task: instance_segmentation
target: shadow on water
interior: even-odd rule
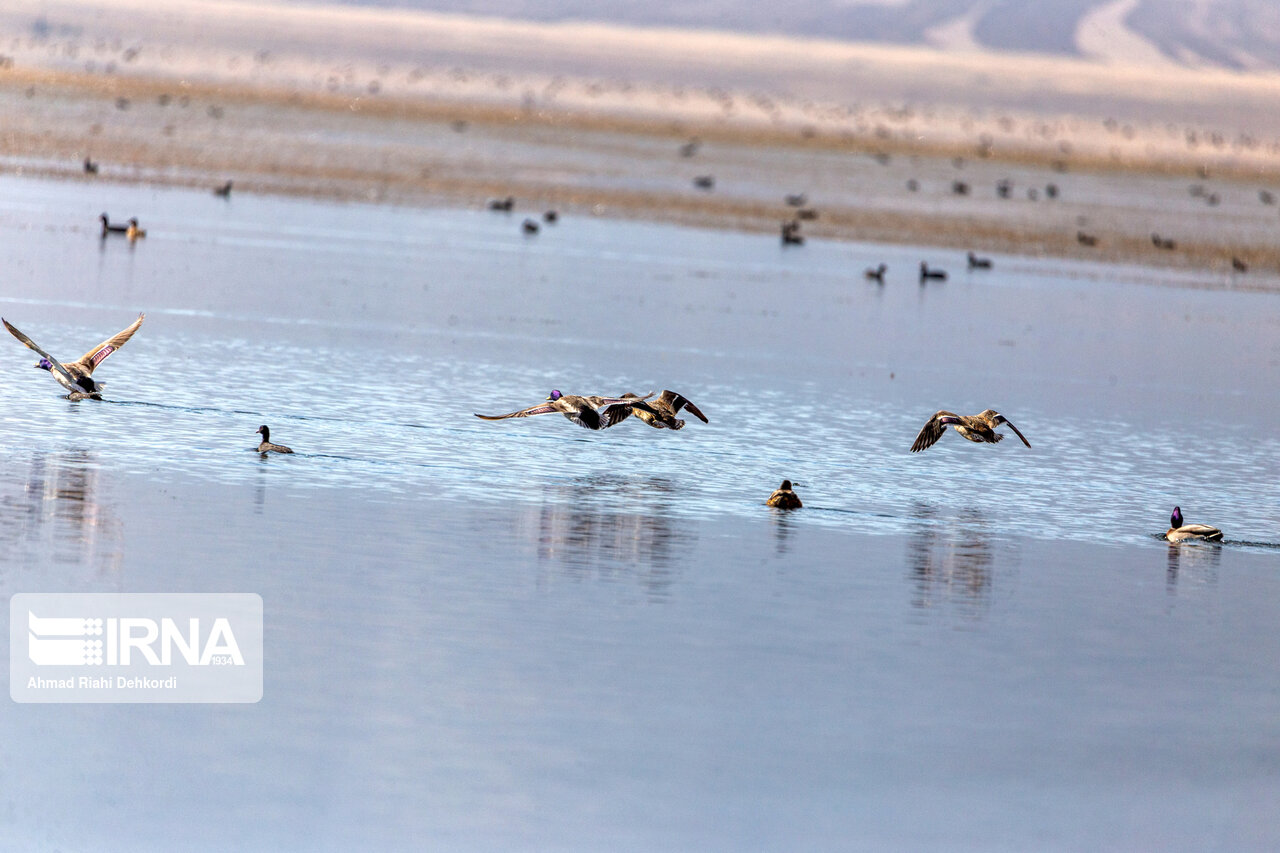
[[[1194,583],[1209,585],[1216,584],[1223,546],[1216,543],[1169,543],[1167,547],[1167,562],[1166,585],[1167,592],[1171,594],[1176,593],[1180,578],[1185,574],[1191,574],[1189,580]]]
[[[539,563],[572,580],[595,579],[613,581],[634,578],[652,599],[667,599],[678,574],[677,565],[697,541],[695,525],[665,512],[665,507],[677,498],[676,485],[670,479],[655,477],[637,480],[611,475],[593,475],[543,487],[544,500],[521,514],[517,523],[524,535],[536,537],[536,552]],[[539,584],[549,579],[540,575]]]
[[[907,563],[914,588],[912,606],[926,611],[946,603],[957,603],[966,617],[980,618],[989,606],[992,593],[997,548],[990,532],[991,526],[984,514],[975,509],[961,509],[956,517],[942,517],[937,507],[923,502],[913,503],[910,514],[912,523],[907,542]]]
[[[121,543],[122,533],[121,523],[109,504],[100,497],[98,465],[92,454],[81,449],[58,453],[36,453],[23,465],[20,461],[8,467],[0,477],[0,544],[0,564],[7,563],[24,568],[41,565],[48,556],[57,564],[85,566],[98,578],[118,577],[122,559]]]

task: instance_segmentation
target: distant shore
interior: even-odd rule
[[[1080,61],[874,48],[698,33],[663,41],[657,31],[519,24],[386,11],[180,2],[162,16],[139,4],[129,32],[82,0],[43,3],[45,31],[20,33],[28,0],[19,0],[0,16],[0,171],[52,177],[213,187],[231,179],[237,192],[265,192],[407,204],[483,205],[489,197],[515,196],[519,213],[547,208],[769,233],[795,214],[783,197],[802,194],[817,216],[801,225],[807,237],[901,243],[1175,266],[1205,272],[1207,281],[1271,289],[1280,273],[1280,116],[1260,105],[1280,102],[1280,83],[1271,76],[1109,69]],[[250,42],[233,41],[253,14],[263,18]],[[775,72],[768,63],[806,46],[811,50]],[[722,51],[714,64],[699,52],[716,46]]]

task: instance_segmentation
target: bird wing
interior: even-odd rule
[[[52,365],[52,369],[56,371],[67,380],[70,386],[78,386],[78,382],[62,364],[37,345],[25,334],[1,317],[0,321],[9,330],[14,337],[39,354]]]
[[[605,409],[601,416],[602,420],[602,428],[606,428],[615,426],[633,415],[633,406],[629,404],[618,404],[609,406]]]
[[[672,407],[673,413],[679,413],[682,409],[686,410],[698,418],[705,423],[709,422],[706,416],[693,404],[681,395],[669,390],[664,390],[659,400],[666,403]]]
[[[640,396],[633,394],[629,394],[617,397],[609,397],[597,395],[581,396],[582,399],[595,408],[599,408],[606,405],[631,404],[644,401],[653,396],[654,392],[650,391],[645,396]]]
[[[1010,427],[1013,432],[1017,435],[1028,448],[1032,447],[1027,440],[1019,430],[1006,418],[1004,418],[1004,423]]]
[[[145,318],[145,314],[140,313],[137,319],[128,327],[92,349],[79,359],[77,364],[91,374],[96,366],[127,342],[140,327]]]
[[[550,403],[542,403],[511,413],[493,416],[475,413],[476,417],[487,420],[498,420],[512,418],[526,417],[543,414],[553,413],[561,411]]]
[[[911,452],[918,452],[933,446],[941,437],[944,433],[947,425],[941,422],[942,417],[958,417],[952,413],[941,409],[925,424],[917,436],[911,448]]]

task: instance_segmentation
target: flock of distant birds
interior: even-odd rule
[[[634,416],[655,429],[681,430],[687,422],[676,415],[685,410],[706,424],[710,421],[698,407],[681,394],[668,390],[640,395],[628,392],[615,397],[595,395],[572,395],[553,389],[544,401],[507,414],[474,416],[491,421],[558,413],[581,427],[598,431],[618,425]],[[130,326],[96,346],[74,362],[59,362],[3,317],[0,321],[14,337],[41,356],[35,367],[48,371],[67,391],[69,400],[100,399],[105,384],[93,378],[94,369],[135,335],[146,317],[141,313]],[[967,416],[940,409],[923,426],[909,450],[917,453],[935,445],[950,427],[970,442],[996,444],[1005,436],[995,430],[1007,425],[1026,447],[1032,447],[1024,435],[1003,415],[991,409]],[[1221,542],[1224,534],[1216,527],[1185,523],[1180,508],[1175,505],[1165,537],[1170,542],[1198,541]],[[781,225],[783,245],[803,244],[799,222],[818,217],[803,194],[786,195],[786,204],[797,209],[797,216]],[[102,238],[120,234],[132,242],[147,236],[136,217],[124,224],[112,223],[105,212],[99,216]],[[788,478],[765,501],[769,507],[788,510],[802,508],[802,502]],[[292,448],[270,442],[270,426],[263,424],[255,432],[263,437],[255,451],[265,456],[270,453],[293,454]],[[947,272],[920,262],[919,282],[946,280]],[[516,203],[513,196],[488,201],[488,210],[511,213]],[[967,256],[969,270],[991,270],[993,262],[970,251]],[[888,266],[882,263],[865,271],[865,278],[882,284]],[[1152,243],[1160,249],[1174,249],[1175,241],[1152,234]],[[714,178],[708,175],[695,178],[695,186],[708,190],[714,187]],[[218,196],[229,199],[233,184],[230,180],[212,190]],[[539,222],[529,217],[521,225],[526,234],[538,234]],[[692,140],[680,149],[683,156],[692,156],[699,144]],[[965,182],[953,182],[952,191],[965,196],[970,190]],[[559,220],[556,210],[546,210],[542,221],[551,225]],[[1081,232],[1076,236],[1082,245],[1096,245],[1096,238]],[[98,164],[86,157],[84,172],[97,175]],[[1008,198],[1009,184],[1003,180],[996,186],[999,196]],[[1052,199],[1058,197],[1058,187],[1049,183],[1045,194]],[[1264,189],[1260,196],[1263,203],[1274,203],[1274,197]],[[1235,257],[1232,264],[1239,272],[1248,268]]]

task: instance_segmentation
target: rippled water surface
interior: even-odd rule
[[[142,331],[100,368],[107,400],[71,404],[16,340],[0,339],[0,584],[9,591],[244,591],[264,596],[268,647],[264,701],[253,707],[11,706],[3,721],[8,832],[32,849],[183,848],[584,849],[920,849],[1270,849],[1280,842],[1280,682],[1277,439],[1280,297],[1185,274],[997,256],[994,271],[968,273],[956,252],[822,243],[784,251],[775,238],[573,217],[524,237],[517,214],[331,204],[5,178],[0,181],[0,311],[52,353],[68,361],[147,311]],[[634,421],[600,433],[554,416],[489,423],[472,417],[539,403],[552,388],[583,394],[677,389],[710,416],[675,433]],[[920,426],[939,407],[970,414],[990,406],[1008,415],[1033,444],[971,445],[952,432],[923,454],[907,452]],[[1170,548],[1158,539],[1173,505],[1226,531],[1228,546]],[[95,217],[143,218],[145,241],[98,240]],[[761,506],[783,477],[793,479],[807,507],[789,516]],[[253,450],[261,422],[297,454],[261,460]],[[922,258],[952,271],[948,282],[920,287],[914,271]],[[861,270],[883,260],[891,269],[883,287],[864,281]]]

